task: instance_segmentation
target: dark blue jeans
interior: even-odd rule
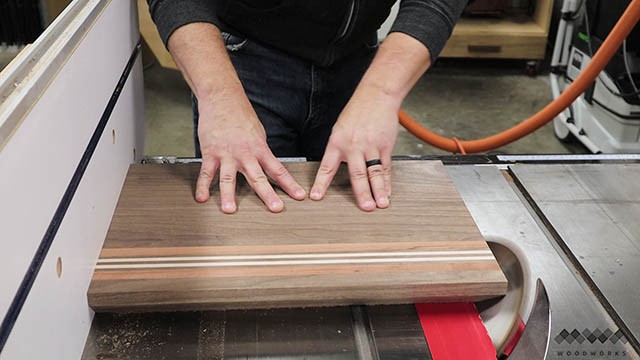
[[[309,62],[240,37],[223,33],[223,37],[233,64],[241,81],[246,93],[266,131],[268,145],[276,157],[305,157],[310,160],[321,160],[333,126],[370,63],[375,52],[374,47],[327,67],[320,67]],[[193,104],[196,157],[201,157],[199,141],[197,136],[198,116],[197,99],[193,96]]]

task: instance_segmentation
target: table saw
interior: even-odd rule
[[[57,359],[259,358],[430,359],[429,348],[413,305],[359,306],[322,308],[95,315],[88,305],[87,291],[129,164],[143,161],[144,128],[142,68],[139,54],[136,5],[133,1],[86,0],[74,2],[39,39],[6,68],[0,77],[0,202],[2,238],[0,245],[0,315],[0,359],[52,358]],[[640,359],[640,288],[635,275],[640,273],[640,154],[610,155],[449,156],[439,157],[509,281],[508,296],[475,304],[496,347],[501,350],[522,321],[526,329],[509,358],[517,359]],[[165,157],[145,161],[192,162],[199,160]],[[419,162],[435,158],[403,158]]]

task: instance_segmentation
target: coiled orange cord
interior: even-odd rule
[[[577,79],[556,99],[530,118],[500,133],[485,138],[474,140],[460,140],[456,138],[447,138],[437,134],[423,127],[402,110],[398,113],[400,124],[411,133],[423,141],[441,149],[455,153],[474,153],[483,152],[500,147],[517,140],[536,130],[555,118],[558,114],[568,107],[576,98],[582,94],[604,68],[619,48],[625,39],[640,19],[640,0],[633,0],[625,11],[587,67]]]

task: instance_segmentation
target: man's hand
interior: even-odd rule
[[[220,195],[222,212],[233,213],[238,209],[235,200],[235,189],[237,172],[243,173],[249,184],[272,212],[283,211],[284,205],[268,180],[270,176],[292,198],[302,201],[306,196],[305,191],[293,178],[286,169],[273,155],[266,142],[266,134],[245,93],[229,58],[219,30],[213,25],[205,23],[193,23],[178,28],[169,39],[169,49],[175,61],[198,100],[200,117],[198,131],[203,159],[200,173],[197,181],[195,198],[200,202],[206,201],[210,198],[209,190],[215,175],[219,170]]]
[[[341,114],[333,129],[327,147],[310,194],[312,200],[321,200],[339,168],[341,162],[347,162],[350,180],[356,199],[358,207],[366,211],[373,211],[376,207],[383,208],[389,207],[389,197],[391,193],[391,157],[398,131],[397,107],[394,103],[379,97],[374,93],[363,91],[353,96]],[[366,162],[379,159],[382,163],[367,167]]]
[[[288,194],[294,199],[303,200],[307,194],[272,153],[267,144],[265,131],[247,98],[243,94],[241,96],[215,101],[199,101],[199,109],[200,117],[198,131],[202,155],[202,164],[196,187],[196,201],[205,202],[210,198],[209,189],[216,173],[220,171],[219,181],[221,205],[222,212],[233,213],[237,210],[235,199],[236,172],[242,173],[251,187],[262,200],[271,212],[281,212],[285,205],[275,192],[268,179],[273,179]]]
[[[381,46],[372,63],[334,126],[310,195],[312,200],[322,200],[342,161],[347,162],[350,179],[358,207],[365,211],[388,207],[391,190],[391,156],[398,132],[398,122],[397,113],[404,98],[415,83],[430,65],[430,54],[427,48],[417,40],[405,34],[399,33],[391,33]],[[367,162],[380,159],[381,165],[367,166]]]

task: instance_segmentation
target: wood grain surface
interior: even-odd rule
[[[238,212],[230,216],[220,212],[217,188],[212,189],[212,199],[203,205],[196,202],[192,196],[200,164],[131,165],[88,294],[90,305],[98,311],[192,310],[405,303],[443,301],[474,301],[502,295],[506,292],[506,279],[457,192],[443,165],[436,161],[394,161],[392,204],[390,208],[366,213],[356,207],[345,167],[339,172],[324,201],[294,201],[278,189],[285,203],[285,210],[278,214],[269,213],[264,205],[240,177],[237,192]],[[308,190],[311,186],[318,163],[285,163],[294,177]]]

